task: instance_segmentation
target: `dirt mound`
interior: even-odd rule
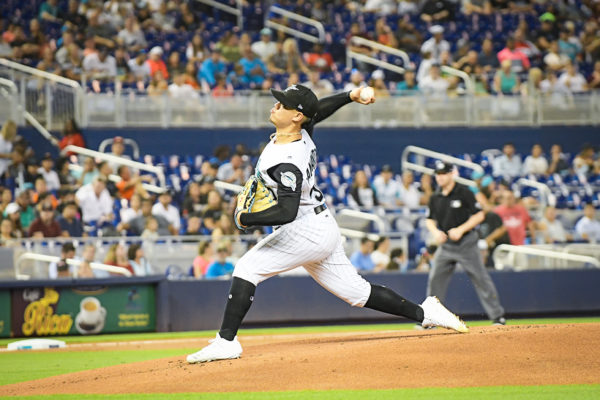
[[[421,332],[395,331],[359,333],[241,337],[244,353],[242,359],[187,366],[183,356],[115,366],[69,374],[0,387],[0,396],[68,393],[79,394],[209,392],[350,389],[377,389],[415,387],[454,387],[500,385],[528,385],[600,383],[600,324],[574,324],[570,325],[541,325],[473,328],[470,334],[458,334],[442,329]],[[203,346],[206,341],[178,341],[182,347],[191,345]],[[99,350],[112,347],[95,345]]]

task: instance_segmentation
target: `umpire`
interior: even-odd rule
[[[480,301],[488,316],[495,324],[505,325],[504,310],[499,301],[497,291],[484,265],[477,245],[478,235],[474,230],[484,219],[484,213],[472,193],[467,186],[455,182],[453,171],[455,167],[449,163],[437,161],[435,165],[435,177],[438,188],[429,201],[429,216],[426,222],[427,227],[439,246],[434,256],[432,268],[429,275],[427,290],[427,296],[437,296],[442,302],[445,297],[450,279],[456,267],[456,264],[460,264],[473,283]]]

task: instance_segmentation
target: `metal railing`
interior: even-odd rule
[[[385,220],[379,216],[375,214],[360,211],[349,209],[342,209],[336,212],[336,219],[339,217],[346,217],[355,218],[360,220],[369,222],[373,222],[377,228],[378,232],[382,234],[388,230],[386,224]]]
[[[396,73],[403,74],[405,70],[410,64],[410,60],[408,54],[401,50],[384,45],[380,43],[357,36],[352,36],[348,41],[346,49],[346,66],[351,67],[353,59],[376,66],[379,68],[388,70]],[[396,65],[372,56],[370,56],[354,51],[350,49],[351,45],[366,46],[383,53],[399,57],[403,60],[404,67],[400,67]]]
[[[19,112],[18,93],[18,89],[14,82],[4,78],[0,78],[0,124],[2,124],[8,120],[11,120],[20,125],[24,124]]]
[[[546,184],[535,181],[530,179],[524,178],[520,178],[516,183],[516,185],[528,186],[533,188],[537,190],[540,203],[540,207],[536,208],[540,218],[543,214],[543,212],[548,205],[555,205],[555,199],[550,189]]]
[[[15,275],[17,279],[24,280],[29,279],[30,275],[22,274],[21,269],[23,261],[28,260],[39,261],[49,263],[58,262],[62,259],[57,256],[53,256],[28,252],[20,255],[16,261],[15,266]],[[125,268],[94,262],[88,263],[92,269],[104,271],[121,275],[128,277],[132,276],[131,272]],[[66,263],[69,265],[78,266],[82,264],[83,260],[73,259],[65,259]],[[77,269],[73,277],[77,278]]]
[[[208,94],[200,92],[198,98],[180,99],[166,95],[158,96],[124,92],[119,94],[89,93],[85,96],[85,118],[83,126],[98,127],[216,127],[223,128],[238,127],[253,128],[270,127],[268,112],[274,101],[269,92],[251,91],[240,91],[231,97],[212,97]],[[548,124],[537,110],[538,97],[506,96],[476,96],[467,94],[456,97],[434,97],[418,92],[392,92],[390,97],[380,97],[375,104],[368,107],[349,105],[342,108],[323,122],[319,126],[340,127],[355,126],[364,127],[392,127],[505,126],[535,126]],[[600,91],[594,91],[580,96],[575,108],[561,111],[564,116],[562,124],[600,125],[600,109],[593,113],[589,112],[590,107],[600,103]],[[552,113],[553,108],[548,108],[546,113]]]
[[[291,12],[276,6],[271,6],[266,14],[265,26],[285,33],[313,43],[323,43],[325,40],[325,29],[322,23],[313,19],[305,17],[299,14]],[[270,14],[277,14],[289,20],[292,20],[298,23],[309,25],[315,28],[317,32],[316,36],[312,35],[268,19]]]
[[[480,165],[475,163],[441,153],[415,146],[408,146],[403,150],[402,157],[402,168],[432,175],[434,174],[434,169],[424,166],[424,161],[425,157],[433,158],[437,159],[477,171],[483,174],[484,170]],[[460,183],[467,185],[475,185],[474,180],[463,178],[458,176],[454,179]],[[409,156],[412,153],[421,156],[418,160],[422,163],[413,163],[408,160]]]
[[[237,17],[237,24],[240,29],[243,29],[243,9],[242,11],[243,4],[242,0],[236,0],[236,8],[232,7],[214,0],[195,0],[198,2],[205,4],[234,15]]]
[[[165,190],[164,188],[151,184],[146,183],[142,183],[142,187],[147,191],[153,193],[159,194],[164,192]],[[69,164],[69,170],[82,173],[83,167],[77,164]],[[109,180],[115,183],[119,183],[122,179],[119,175],[111,174],[108,177]]]
[[[567,262],[572,262],[581,263],[584,265],[588,264],[596,268],[600,268],[600,260],[594,257],[574,254],[562,251],[552,250],[527,246],[518,246],[503,244],[497,247],[492,255],[495,268],[501,270],[507,267],[511,267],[515,270],[519,270],[534,269],[535,264],[531,262],[531,257],[541,257],[544,259],[560,260],[566,262],[561,265],[538,265],[538,268],[573,268],[573,264],[567,264]],[[526,257],[517,257],[517,255],[523,255]]]
[[[67,145],[61,152],[62,156],[70,152],[111,162],[116,164],[123,165],[139,170],[150,172],[156,175],[160,185],[160,188],[166,188],[166,179],[162,167],[149,165],[124,158],[76,146],[72,145]]]
[[[19,94],[19,103],[25,111],[30,113],[34,119],[39,121],[47,129],[62,129],[65,121],[73,119],[79,122],[82,121],[82,101],[84,92],[78,82],[34,68],[1,58],[0,59],[0,78],[5,78],[15,83]]]

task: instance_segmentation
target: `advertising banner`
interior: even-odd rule
[[[155,295],[153,285],[130,285],[125,286],[105,287],[56,288],[50,287],[40,288],[12,289],[12,311],[11,326],[14,337],[36,337],[45,336],[111,333],[154,331],[156,326]]]
[[[11,323],[10,313],[11,311],[11,300],[9,291],[0,291],[0,337],[10,337]]]

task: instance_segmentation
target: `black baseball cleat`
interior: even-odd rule
[[[492,325],[496,325],[494,326],[501,325],[506,325],[506,319],[502,316],[493,320],[493,321]]]

